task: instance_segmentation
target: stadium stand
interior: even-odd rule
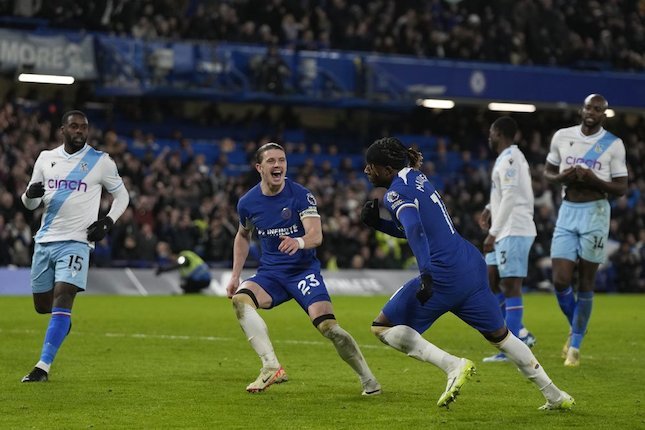
[[[483,238],[475,219],[487,199],[490,164],[493,158],[486,141],[488,125],[494,116],[479,107],[440,112],[417,109],[410,116],[392,115],[373,120],[366,131],[352,130],[349,113],[333,129],[300,125],[298,116],[286,106],[278,116],[252,108],[245,117],[230,117],[208,108],[190,118],[180,115],[173,102],[116,101],[111,112],[88,110],[92,127],[91,144],[113,156],[131,194],[131,205],[109,237],[97,244],[92,263],[97,266],[155,267],[182,249],[194,249],[214,267],[229,267],[232,242],[238,222],[234,211],[238,196],[259,180],[250,162],[254,149],[272,139],[284,144],[289,154],[289,174],[317,194],[326,238],[318,254],[326,268],[400,268],[412,265],[408,246],[373,234],[361,226],[357,216],[362,203],[372,196],[363,172],[363,149],[376,137],[387,132],[420,149],[425,156],[424,171],[441,191],[460,232],[478,246]],[[220,2],[127,0],[72,2],[56,0],[45,2],[0,2],[1,27],[37,30],[58,28],[95,31],[115,37],[125,35],[152,42],[162,50],[165,40],[197,40],[273,44],[297,50],[338,49],[431,58],[489,61],[518,65],[564,66],[575,69],[641,71],[645,68],[643,2],[584,2],[585,14],[575,13],[583,2],[558,0],[501,2],[386,1],[348,2],[343,0],[294,2],[285,0]],[[0,112],[0,265],[28,266],[40,212],[25,212],[19,201],[38,153],[56,145],[56,131],[63,108],[61,96],[17,96],[11,89],[5,93]],[[619,113],[607,126],[625,141],[631,181],[628,195],[613,201],[608,261],[599,275],[598,291],[645,291],[645,171],[645,119],[637,114]],[[572,112],[547,111],[517,118],[522,131],[521,145],[531,166],[535,193],[538,235],[532,251],[528,286],[549,288],[549,246],[560,196],[541,176],[549,138],[556,129],[577,122]],[[195,52],[176,48],[173,75],[162,77],[181,83],[186,64],[215,54],[203,43]],[[86,94],[67,105],[82,106],[93,97]],[[214,87],[236,85],[243,81],[234,81],[206,83]],[[249,61],[248,77],[255,74]]]
[[[643,3],[632,1],[607,2],[574,0],[532,0],[485,2],[470,0],[447,2],[439,0],[424,1],[414,0],[349,2],[345,0],[278,1],[242,0],[231,2],[206,2],[194,0],[117,0],[110,2],[92,0],[71,3],[64,0],[43,2],[0,2],[0,15],[17,15],[24,19],[9,21],[15,26],[44,25],[72,29],[83,28],[146,39],[199,39],[248,43],[278,43],[282,46],[303,49],[340,49],[436,58],[449,58],[507,63],[519,65],[549,65],[591,70],[645,70]]]

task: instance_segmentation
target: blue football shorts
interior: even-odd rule
[[[294,298],[303,310],[307,311],[312,304],[321,301],[327,301],[331,302],[324,280],[319,270],[315,269],[309,269],[301,271],[291,272],[279,271],[260,268],[256,274],[244,281],[252,281],[257,284],[271,296],[272,300],[270,308],[275,307]]]
[[[517,277],[526,277],[528,270],[528,261],[530,250],[535,238],[532,236],[507,236],[495,242],[494,251],[486,254],[486,264],[490,266],[497,266],[497,268],[500,278]]]
[[[463,273],[452,285],[446,287],[434,288],[431,298],[423,305],[416,299],[416,294],[421,282],[419,277],[411,279],[398,290],[393,295],[383,308],[382,312],[393,325],[406,325],[421,333],[425,332],[440,316],[447,312],[451,312],[475,329],[481,332],[490,333],[504,327],[505,322],[500,309],[498,301],[489,288],[485,265],[481,264],[481,268]]]
[[[494,251],[493,251],[485,254],[485,261],[488,266],[495,266],[497,265],[496,256]]]
[[[603,263],[605,259],[605,245],[608,238],[611,212],[609,202],[605,199],[581,203],[574,203],[564,200],[560,208],[551,244],[551,258],[559,258],[576,262],[579,257],[592,263]]]
[[[90,258],[90,247],[87,243],[74,241],[56,241],[58,242],[36,243],[32,260],[31,273],[31,284],[33,293],[42,293],[50,291],[54,288],[55,283],[62,282],[71,284],[82,290],[86,289]]]

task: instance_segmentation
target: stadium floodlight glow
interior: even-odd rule
[[[615,111],[612,109],[606,109],[605,114],[607,118],[611,118],[615,116]]]
[[[488,108],[493,111],[514,112],[531,113],[536,111],[536,106],[532,104],[507,103],[506,103],[493,102],[488,104]]]
[[[451,100],[439,99],[418,99],[418,104],[422,106],[427,108],[446,109],[450,109],[455,106],[455,102]]]
[[[19,82],[34,83],[55,84],[59,84],[68,85],[73,84],[75,80],[73,76],[56,75],[32,74],[28,73],[21,73],[18,77]]]

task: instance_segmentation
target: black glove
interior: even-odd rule
[[[26,197],[31,199],[34,198],[38,198],[43,196],[45,192],[44,184],[41,182],[38,182],[31,184],[28,188],[26,192]]]
[[[361,211],[360,218],[361,222],[370,227],[375,228],[379,225],[380,219],[380,213],[378,203],[378,199],[374,199],[366,202],[363,206]]]
[[[93,242],[102,240],[111,229],[114,224],[114,222],[111,218],[106,216],[90,225],[87,229],[87,240]]]
[[[433,283],[431,275],[427,274],[421,274],[421,284],[419,289],[416,294],[417,298],[422,305],[426,303],[430,299],[432,295],[432,283]]]
[[[163,269],[162,267],[157,267],[155,271],[155,275],[158,276],[165,271]]]

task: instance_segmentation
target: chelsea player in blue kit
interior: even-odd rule
[[[341,358],[357,373],[363,387],[363,395],[379,395],[382,389],[368,366],[357,344],[350,334],[340,327],[334,315],[331,300],[320,272],[320,264],[314,249],[322,243],[322,228],[315,197],[307,189],[285,177],[287,169],[287,162],[284,149],[276,143],[267,143],[256,151],[256,166],[262,181],[241,197],[238,203],[239,227],[234,241],[232,278],[227,286],[227,296],[231,298],[240,325],[251,345],[261,359],[262,365],[259,377],[245,388],[249,392],[261,392],[271,385],[287,381],[287,375],[278,360],[269,337],[267,326],[256,310],[273,308],[292,299],[296,300],[322,335],[331,340]],[[240,276],[249,252],[251,234],[254,229],[261,243],[260,265],[256,274],[240,283]]]
[[[539,409],[570,409],[574,403],[573,398],[555,386],[529,348],[507,329],[496,299],[488,285],[486,264],[480,252],[457,232],[439,194],[423,173],[418,171],[423,156],[413,148],[407,149],[395,138],[383,138],[374,142],[367,150],[365,172],[373,186],[387,188],[383,201],[392,220],[381,219],[377,201],[366,202],[360,216],[365,224],[390,235],[407,239],[418,263],[420,275],[407,282],[391,297],[373,323],[372,332],[384,343],[414,358],[431,363],[443,370],[447,376],[447,385],[436,405],[447,407],[454,400],[463,385],[475,371],[472,361],[454,356],[427,341],[421,335],[444,313],[451,312],[475,329],[515,363],[523,375],[536,384],[546,399],[546,403]]]

